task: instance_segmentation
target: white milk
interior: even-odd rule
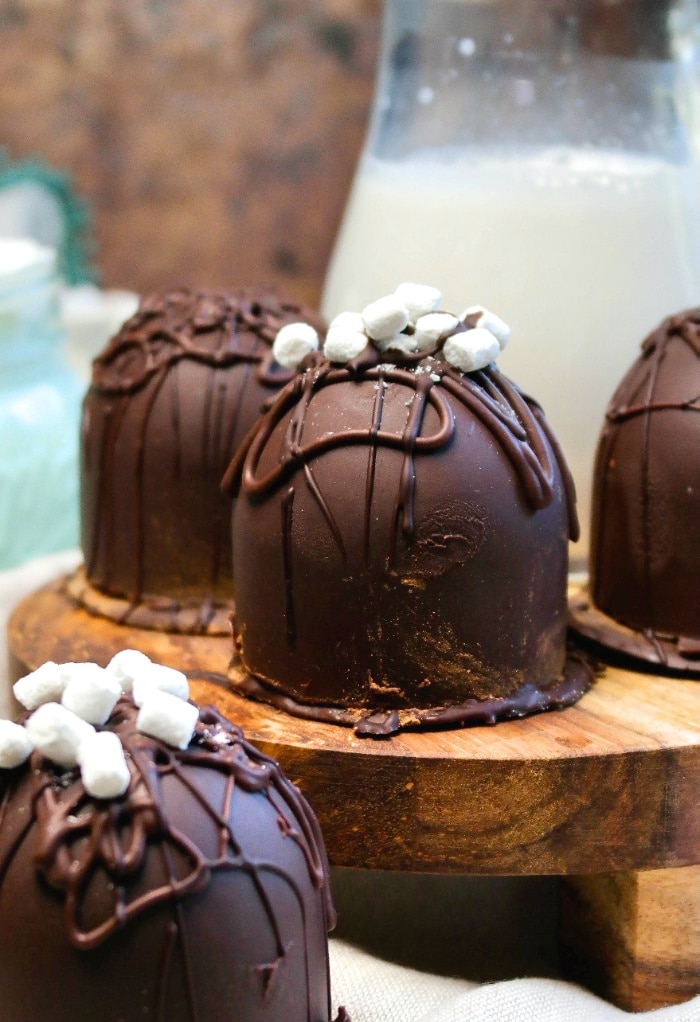
[[[664,316],[700,302],[700,228],[698,180],[693,170],[642,157],[555,149],[528,159],[454,158],[427,154],[399,163],[365,157],[362,161],[327,276],[322,309],[328,318],[345,309],[357,310],[405,280],[435,284],[444,292],[443,308],[458,314],[469,304],[484,304],[512,326],[512,342],[499,360],[500,367],[543,405],[573,472],[577,488],[583,539],[571,550],[575,567],[583,567],[588,548],[592,470],[596,442],[609,398],[638,351],[641,340]]]

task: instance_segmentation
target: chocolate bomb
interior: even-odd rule
[[[224,480],[235,495],[233,518],[235,643],[246,678],[234,670],[230,679],[238,690],[302,716],[353,725],[360,734],[386,734],[400,729],[489,723],[571,703],[591,684],[590,668],[566,650],[567,540],[578,535],[574,493],[569,471],[540,409],[493,366],[464,375],[441,359],[439,349],[413,356],[397,349],[380,356],[370,344],[361,355],[343,367],[313,358],[282,392],[239,451]]]
[[[641,354],[621,382],[608,407],[595,461],[590,566],[590,594],[594,607],[608,618],[591,631],[589,617],[574,611],[578,628],[608,646],[663,666],[700,671],[700,308],[667,318],[643,343]]]
[[[95,612],[138,626],[177,631],[228,634],[231,580],[230,501],[221,493],[220,480],[237,446],[260,413],[264,404],[291,375],[274,363],[270,347],[277,331],[287,321],[302,319],[319,323],[312,311],[263,288],[226,294],[180,290],[148,297],[94,363],[92,385],[84,401],[81,441],[81,523],[85,569],[71,583],[70,591]]]
[[[36,751],[22,768],[0,771],[0,1004],[6,1022],[133,1022],[144,1019],[178,1022],[327,1022],[330,1016],[327,930],[334,920],[325,852],[317,821],[302,795],[282,774],[277,764],[246,743],[240,732],[210,707],[201,709],[193,740],[182,752],[135,731],[136,709],[130,699],[121,699],[106,727],[120,735],[132,779],[123,799],[95,800],[86,793],[78,772],[58,769]]]

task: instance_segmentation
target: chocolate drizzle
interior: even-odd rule
[[[299,306],[262,289],[249,289],[228,295],[179,289],[164,295],[153,294],[145,298],[136,312],[93,364],[93,386],[106,393],[125,394],[140,388],[153,376],[164,372],[181,359],[191,359],[215,367],[247,362],[257,366],[256,376],[265,385],[278,386],[290,378],[291,373],[275,364],[272,354],[272,343],[281,326],[299,317]]]
[[[563,683],[571,701],[579,697],[591,681],[590,671],[570,673],[565,648],[567,537],[578,533],[573,484],[561,452],[538,406],[493,367],[469,374],[460,373],[434,352],[405,355],[396,349],[380,354],[371,345],[343,368],[311,355],[238,449],[221,485],[234,495],[234,639],[242,668],[254,678],[241,682],[238,664],[231,665],[230,681],[240,690],[300,714],[345,723],[381,716],[375,734],[407,726],[458,726],[481,717],[474,705],[491,702],[499,719],[523,705],[529,713],[562,703],[553,693]]]
[[[326,857],[319,826],[308,803],[269,757],[255,749],[212,707],[202,707],[190,747],[178,751],[135,731],[136,707],[125,698],[116,707],[106,727],[118,734],[125,747],[132,781],[124,798],[100,800],[87,796],[78,771],[61,771],[36,752],[24,767],[0,772],[0,991],[4,1015],[13,1022],[34,1022],[50,1009],[51,1022],[85,1022],[148,1018],[162,1022],[228,1022],[233,1018],[259,1018],[274,1022],[326,1022],[330,1018],[327,931],[334,921]]]
[[[4,1016],[15,1022],[32,1022],[49,1014],[53,1022],[87,1022],[147,1018],[163,1022],[227,1022],[234,1017],[272,1022],[326,1022],[331,1017],[326,930],[334,923],[325,850],[316,817],[300,792],[283,776],[276,762],[254,748],[214,707],[202,707],[189,748],[180,751],[136,732],[136,707],[126,698],[119,701],[106,727],[120,736],[132,777],[125,797],[106,800],[90,798],[77,771],[61,771],[35,751],[28,763],[12,771],[0,771],[0,991]]]
[[[412,535],[414,527],[415,454],[438,451],[451,443],[455,430],[454,415],[445,391],[480,419],[503,449],[518,476],[530,506],[534,509],[546,508],[553,498],[553,466],[543,436],[552,448],[567,488],[570,539],[576,540],[578,532],[573,485],[567,466],[540,409],[494,367],[471,374],[461,374],[443,362],[427,357],[414,364],[411,369],[390,365],[373,365],[354,372],[352,368],[338,368],[327,362],[309,369],[290,383],[258,428],[239,449],[221,484],[235,496],[241,487],[253,498],[264,496],[327,451],[350,445],[397,448],[405,451],[395,515],[405,535]],[[375,382],[378,390],[373,421],[369,429],[348,429],[302,444],[305,419],[313,396],[325,387],[351,382],[359,378]],[[384,387],[395,382],[414,391],[402,433],[381,429]],[[292,408],[289,425],[279,464],[262,475],[257,475],[262,454],[277,425]],[[439,429],[429,437],[421,434],[426,405],[431,405],[439,416]],[[372,468],[368,471],[366,514],[372,495]],[[324,510],[331,531],[337,532]]]
[[[668,318],[643,342],[641,355],[623,378],[610,403],[599,444],[595,467],[591,556],[591,602],[579,601],[571,608],[578,629],[606,645],[665,668],[691,671],[699,669],[694,651],[700,641],[700,393],[700,307]]]
[[[219,482],[233,451],[274,391],[290,379],[291,373],[275,364],[270,346],[281,324],[304,317],[322,328],[312,311],[263,288],[225,294],[181,290],[149,296],[93,365],[93,384],[85,400],[82,437],[82,537],[88,588],[76,582],[71,593],[91,610],[140,627],[226,635],[231,565],[229,501],[221,495]]]
[[[182,752],[135,731],[136,709],[130,699],[121,699],[108,725],[119,736],[125,749],[131,773],[130,787],[123,799],[101,802],[88,796],[77,773],[61,774],[37,752],[30,761],[33,788],[32,803],[37,824],[36,863],[51,886],[65,894],[66,925],[71,941],[79,948],[94,948],[149,907],[161,901],[175,901],[206,886],[213,870],[242,869],[252,877],[277,933],[274,915],[257,877],[260,869],[276,867],[248,861],[237,842],[231,819],[231,798],[236,784],[248,793],[260,793],[268,800],[277,817],[280,830],[302,849],[312,884],[325,892],[327,918],[333,919],[325,857],[318,824],[301,794],[287,781],[277,764],[245,741],[241,732],[211,707],[203,707],[192,744]],[[186,834],[171,822],[162,793],[164,777],[172,778],[193,797],[219,833],[217,855],[210,857],[201,852],[193,835]],[[85,900],[97,870],[108,876],[114,899],[111,911],[98,923],[86,927],[83,922]],[[216,771],[227,778],[222,806],[214,807],[193,780],[186,766]],[[130,898],[130,883],[141,874],[147,855],[158,854],[164,863],[164,883]],[[0,885],[7,865],[0,862]]]

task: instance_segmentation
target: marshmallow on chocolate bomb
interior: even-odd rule
[[[87,738],[94,734],[95,728],[61,704],[50,702],[40,706],[27,721],[26,727],[29,738],[34,748],[57,765],[69,770],[74,768],[78,762],[78,753],[81,743]]]
[[[460,318],[440,310],[439,291],[408,283],[356,314],[345,313],[332,322],[329,337],[341,331],[343,343],[327,343],[325,360],[315,355],[284,389],[239,450],[223,481],[235,496],[233,519],[235,643],[246,678],[236,669],[230,678],[240,690],[299,714],[356,726],[359,733],[389,733],[400,728],[488,722],[564,705],[576,700],[592,682],[589,665],[566,654],[567,539],[578,534],[571,476],[540,408],[497,371],[494,363],[510,334],[505,323],[483,306],[470,306]]]
[[[285,778],[277,764],[246,743],[240,731],[211,708],[200,709],[172,695],[154,690],[144,703],[159,702],[160,736],[144,734],[131,696],[122,696],[106,724],[97,730],[58,703],[42,703],[24,726],[0,720],[0,1015],[9,1022],[116,1022],[148,1018],[172,1022],[249,1020],[263,1022],[327,1022],[330,1018],[327,931],[334,923],[326,855],[316,819],[300,792]],[[72,665],[55,665],[99,691],[102,680],[95,672]],[[190,722],[187,740],[180,740],[171,730],[185,712]],[[138,659],[127,654],[115,663],[138,669]],[[157,667],[146,660],[139,665],[147,674]],[[350,1022],[342,1008],[336,1022]]]
[[[8,720],[0,720],[0,768],[11,769],[21,765],[26,761],[33,750],[34,746],[26,729],[15,723]]]
[[[102,731],[86,737],[78,746],[77,759],[81,772],[81,778],[87,793],[93,797],[103,799],[120,797],[128,790],[130,775],[123,748],[118,736],[112,732]]]
[[[34,710],[44,703],[52,701],[59,702],[62,696],[65,680],[58,665],[52,661],[47,661],[34,671],[20,678],[13,686],[13,691],[16,699],[28,710]]]
[[[92,384],[84,401],[81,444],[81,528],[85,565],[69,584],[70,592],[93,612],[138,626],[173,631],[227,634],[231,583],[230,502],[220,489],[220,480],[233,452],[277,389],[289,379],[290,371],[273,359],[272,342],[283,325],[303,319],[306,334],[323,334],[323,324],[311,310],[276,292],[260,288],[222,293],[181,289],[148,296],[94,363]]]
[[[114,675],[120,684],[123,692],[129,694],[132,690],[135,679],[152,665],[150,659],[140,651],[133,649],[125,649],[116,653],[108,664],[106,670]]]

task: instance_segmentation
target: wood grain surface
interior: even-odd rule
[[[192,695],[200,702],[212,702],[243,728],[249,738],[278,760],[311,801],[321,822],[330,858],[334,865],[383,869],[484,874],[574,874],[645,870],[700,864],[700,683],[607,669],[590,692],[573,708],[485,728],[402,734],[383,740],[364,739],[339,726],[303,721],[230,693],[216,677],[225,672],[231,647],[228,640],[187,637],[130,629],[89,615],[66,597],[57,581],[20,603],[9,623],[9,646],[17,661],[33,668],[45,660],[93,659],[105,663],[119,647],[136,646],[155,659],[185,669],[192,679]]]
[[[565,878],[560,887],[561,901],[560,937],[563,961],[570,975],[628,1011],[646,1011],[686,1000],[700,992],[700,866],[672,869],[597,875]]]

